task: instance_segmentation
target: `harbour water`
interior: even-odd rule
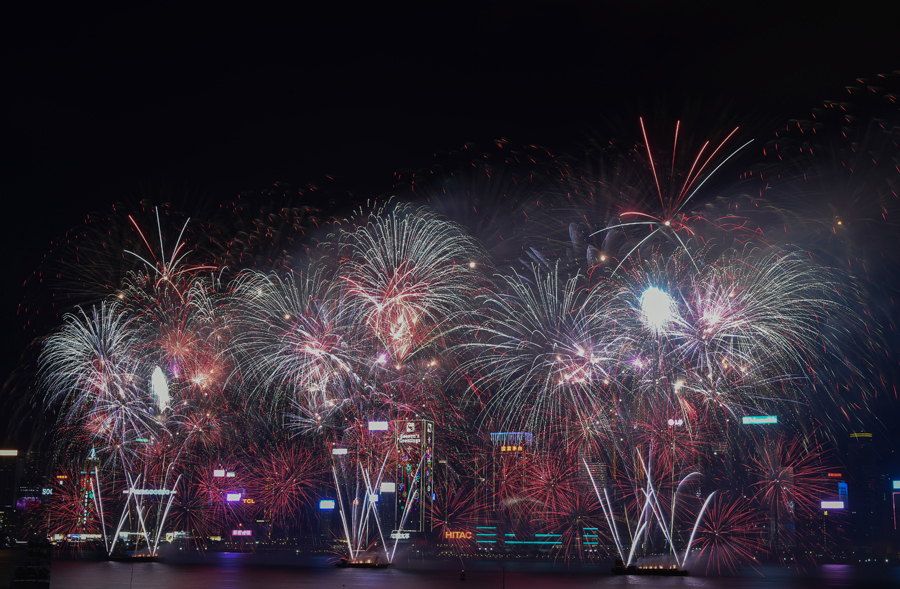
[[[887,588],[900,586],[900,567],[883,565],[824,565],[801,571],[772,566],[744,570],[731,577],[705,576],[695,573],[687,577],[641,577],[615,576],[610,573],[610,564],[572,567],[557,563],[478,561],[466,563],[465,578],[461,580],[461,570],[452,563],[403,562],[387,569],[343,569],[332,566],[333,559],[323,557],[298,560],[287,555],[232,553],[216,553],[199,560],[171,560],[132,563],[82,560],[55,560],[52,566],[51,589],[106,589],[141,588],[191,589],[261,587],[274,589],[314,587],[348,589],[440,589],[452,587],[456,589],[497,588],[522,589],[620,587],[636,588],[763,589]]]

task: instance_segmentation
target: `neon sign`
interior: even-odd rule
[[[390,493],[396,492],[396,483],[392,482],[382,482],[380,488],[380,493],[392,492]]]
[[[237,502],[241,501],[242,497],[242,493],[238,492],[239,493],[227,493],[226,496],[226,501],[229,502]]]
[[[444,534],[444,539],[465,539],[469,540],[472,539],[472,532],[468,531],[451,531],[447,530]]]
[[[319,510],[335,510],[335,500],[320,500],[319,505]]]
[[[214,469],[213,473],[213,477],[218,478],[224,478],[225,476],[225,470],[223,469]]]
[[[235,529],[231,531],[233,537],[234,536],[250,536],[252,535],[252,531],[248,529]]]
[[[777,416],[745,416],[741,419],[743,424],[773,424],[777,423]]]
[[[388,431],[389,423],[385,421],[368,421],[368,427],[369,431]]]
[[[842,473],[837,473],[829,472],[828,474],[827,472],[827,477],[832,478],[842,478]]]
[[[533,441],[533,435],[528,432],[490,432],[491,443],[495,445],[511,445],[516,446],[520,445],[527,446],[531,446]]]
[[[821,501],[821,509],[844,509],[844,501]]]

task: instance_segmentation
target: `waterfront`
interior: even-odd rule
[[[165,587],[171,589],[262,587],[275,589],[303,587],[331,587],[343,589],[420,588],[440,589],[445,587],[531,589],[563,586],[569,589],[593,587],[670,587],[750,589],[774,588],[819,589],[830,587],[879,587],[900,586],[900,566],[874,566],[825,565],[800,572],[780,567],[763,567],[756,571],[748,569],[733,577],[707,577],[696,575],[680,578],[638,577],[621,577],[610,575],[609,565],[574,567],[548,563],[483,561],[466,563],[466,581],[460,581],[460,570],[445,562],[433,563],[409,562],[387,569],[340,569],[331,565],[329,559],[322,557],[304,560],[301,564],[289,556],[219,553],[195,562],[169,560],[158,562],[128,564],[120,562],[55,560],[52,567],[51,588],[108,589]]]

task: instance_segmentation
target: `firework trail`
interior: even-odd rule
[[[658,152],[650,143],[644,121],[640,120],[641,140],[631,147],[612,141],[587,153],[584,163],[571,169],[566,180],[556,192],[560,204],[547,214],[544,223],[560,236],[552,250],[566,253],[559,259],[583,271],[600,268],[614,269],[655,249],[665,256],[679,250],[688,250],[690,241],[726,248],[759,237],[751,220],[741,213],[736,203],[731,204],[735,190],[730,185],[727,209],[723,210],[717,191],[723,188],[721,172],[750,142],[736,143],[737,127],[712,142],[707,140],[695,152],[690,150],[679,121],[675,126],[670,154]]]
[[[82,310],[79,315],[68,314],[62,329],[48,337],[41,357],[43,386],[49,404],[60,404],[60,419],[67,424],[82,423],[94,442],[114,452],[121,450],[123,445],[137,438],[148,438],[161,427],[156,418],[157,412],[148,390],[150,373],[143,373],[137,360],[138,344],[131,326],[131,321],[115,303],[101,303],[100,308],[95,307],[90,316]]]
[[[755,562],[764,551],[763,541],[765,521],[761,514],[746,498],[734,493],[720,493],[714,498],[698,528],[693,549],[697,551],[696,557],[699,564],[704,565],[707,574],[714,572],[716,575],[735,572],[742,564]]]
[[[579,277],[566,279],[555,272],[544,273],[539,267],[533,267],[530,275],[515,273],[498,277],[502,290],[484,295],[479,301],[485,320],[466,328],[480,337],[462,344],[471,357],[461,364],[459,373],[472,381],[473,391],[492,392],[487,411],[498,414],[504,427],[535,432],[544,432],[560,419],[568,420],[595,413],[603,400],[603,387],[610,386],[612,376],[615,372],[617,351],[623,344],[612,321],[603,308],[604,301],[579,285]]]
[[[354,313],[379,343],[386,362],[393,364],[435,346],[446,346],[446,336],[462,323],[472,297],[477,293],[480,280],[479,265],[484,263],[484,257],[476,243],[457,226],[426,210],[397,206],[391,210],[369,216],[365,225],[341,233],[335,246],[336,254],[340,264],[338,278],[346,293],[347,301]]]
[[[341,293],[325,278],[323,270],[313,268],[307,276],[289,275],[283,279],[273,274],[246,273],[237,278],[232,287],[232,298],[235,306],[234,315],[240,318],[241,329],[231,342],[241,363],[243,375],[258,384],[258,391],[267,391],[271,396],[264,404],[273,411],[283,410],[284,403],[296,403],[299,409],[311,414],[313,430],[318,427],[351,395],[351,388],[358,379],[358,359],[362,352],[350,324],[346,307],[341,300]]]
[[[305,448],[294,443],[280,443],[258,450],[258,455],[252,457],[249,462],[252,466],[248,475],[253,484],[248,494],[258,503],[258,508],[272,525],[286,531],[290,525],[301,523],[302,516],[312,504],[316,491],[324,485],[326,471],[321,462],[322,453],[316,449]]]
[[[394,200],[340,219],[327,202],[302,204],[315,190],[276,194],[261,208],[242,198],[221,210],[240,218],[235,239],[221,233],[222,223],[197,223],[158,208],[155,231],[143,231],[134,215],[103,244],[83,248],[86,260],[102,253],[111,261],[73,290],[74,309],[42,343],[39,384],[47,405],[57,411],[61,450],[95,448],[103,459],[103,494],[113,494],[106,509],[140,514],[141,533],[155,549],[167,520],[198,543],[260,516],[281,532],[308,526],[312,500],[333,484],[351,557],[378,543],[394,556],[374,495],[401,470],[409,476],[399,531],[414,501],[429,512],[438,535],[478,523],[501,533],[513,552],[537,542],[565,559],[606,558],[606,545],[627,561],[661,552],[682,567],[693,552],[708,571],[725,572],[757,557],[764,543],[756,503],[768,513],[771,548],[788,546],[787,521],[816,514],[825,463],[819,438],[829,439],[852,423],[847,382],[860,391],[854,405],[863,412],[874,395],[868,349],[856,343],[868,327],[860,306],[865,290],[825,252],[828,242],[799,224],[775,236],[772,227],[803,214],[763,202],[758,219],[745,210],[762,202],[719,189],[720,175],[741,148],[734,130],[686,156],[679,124],[671,152],[664,157],[650,146],[642,122],[642,144],[602,154],[597,174],[534,148],[515,150],[502,143],[501,158],[458,167],[448,176],[419,172],[399,179],[435,210]],[[434,457],[443,456],[432,497],[421,496],[424,460],[411,459],[394,436],[369,423],[430,420],[437,428]],[[768,414],[802,433],[796,439],[748,439],[740,426],[742,417]],[[746,448],[750,460],[730,474],[719,454]],[[737,488],[742,478],[752,478],[753,501],[714,489]],[[473,554],[479,543],[452,537],[454,554]],[[137,493],[142,487],[171,493],[159,506]],[[55,512],[77,520],[77,511],[61,492]],[[876,197],[859,192],[861,206],[889,201],[881,184]],[[224,463],[239,463],[234,477],[219,477]],[[225,501],[238,490],[253,503]],[[239,458],[227,449],[248,448]],[[800,232],[806,241],[789,243]]]
[[[791,532],[796,518],[810,517],[819,511],[819,502],[828,495],[833,482],[826,477],[827,473],[835,468],[814,434],[809,437],[800,436],[788,437],[784,435],[757,445],[758,454],[751,459],[750,469],[757,479],[752,485],[757,501],[768,511],[769,523],[769,541],[773,551],[779,552],[789,545],[802,544],[802,538],[794,538]]]

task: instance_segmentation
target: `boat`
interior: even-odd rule
[[[343,557],[335,563],[336,566],[344,568],[384,568],[390,566],[391,563],[387,562],[382,562],[379,556],[361,556],[350,559],[352,558]]]
[[[154,562],[161,561],[162,557],[159,555],[152,555],[148,553],[137,554],[132,552],[128,553],[118,553],[109,555],[108,560],[112,561],[136,563],[141,562]]]
[[[614,566],[611,570],[612,574],[623,575],[654,576],[688,576],[690,572],[686,569],[679,569],[673,565],[669,566],[654,565],[642,566],[631,565],[626,567],[621,559],[617,559]]]

